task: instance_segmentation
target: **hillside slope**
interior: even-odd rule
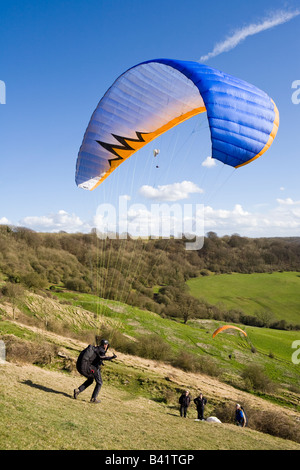
[[[278,271],[300,271],[300,238],[272,238],[252,239],[236,235],[220,237],[211,232],[205,239],[203,248],[199,251],[185,250],[185,240],[168,239],[148,240],[125,240],[99,239],[94,230],[91,234],[37,233],[22,227],[0,226],[0,287],[3,280],[29,288],[50,288],[54,290],[62,287],[77,292],[95,294],[103,298],[120,301],[170,317],[182,318],[185,304],[191,303],[194,317],[203,318],[211,318],[211,306],[191,297],[187,291],[185,281],[210,273],[264,273]],[[218,312],[215,307],[214,312],[215,319]]]
[[[75,401],[73,397],[73,391],[83,380],[76,371],[69,373],[51,370],[24,363],[21,356],[19,362],[0,365],[0,411],[2,418],[0,433],[1,449],[79,449],[158,450],[237,449],[241,450],[260,449],[300,449],[300,444],[247,429],[241,429],[229,424],[213,424],[195,421],[196,411],[192,404],[186,420],[180,418],[177,404],[180,391],[188,387],[193,393],[200,388],[208,399],[206,418],[211,409],[211,404],[217,401],[246,403],[262,410],[284,414],[294,420],[299,420],[300,414],[290,408],[285,408],[236,389],[212,377],[197,373],[185,372],[164,363],[117,352],[118,358],[103,369],[104,385],[101,392],[101,404],[97,405],[90,404],[91,389],[86,391]],[[60,351],[78,353],[86,344],[78,340],[30,326],[11,321],[12,326],[14,325],[30,334],[41,335],[45,341],[57,345]],[[158,398],[164,387],[170,387],[169,391],[177,394],[167,403],[161,402]],[[144,392],[147,385],[156,393],[156,397]],[[114,379],[117,373],[119,380]]]
[[[254,355],[248,343],[234,335],[227,335],[216,341],[210,336],[217,323],[212,320],[190,321],[186,324],[118,302],[104,300],[92,295],[65,291],[51,295],[46,291],[35,293],[27,290],[17,302],[1,296],[0,309],[0,337],[7,347],[7,363],[0,366],[0,413],[3,418],[0,433],[0,446],[4,449],[154,449],[162,450],[181,449],[299,449],[297,434],[285,434],[285,437],[295,438],[295,442],[279,439],[253,430],[253,419],[258,412],[272,415],[272,419],[284,419],[285,425],[297,426],[300,420],[299,393],[297,386],[299,376],[289,357],[290,343],[296,332],[274,332],[265,328],[247,328],[248,333],[258,350]],[[72,396],[73,389],[84,382],[74,368],[76,358],[85,345],[104,331],[111,334],[112,348],[122,344],[120,335],[130,346],[147,342],[147,338],[159,338],[158,348],[167,343],[173,356],[188,354],[188,360],[201,360],[201,370],[170,366],[172,362],[139,357],[117,348],[117,359],[103,368],[104,387],[101,392],[102,404],[93,407],[89,402],[92,390],[88,390],[75,401]],[[214,425],[195,421],[196,409],[192,403],[187,421],[179,418],[178,397],[187,387],[193,398],[200,389],[208,399],[205,416],[218,416],[218,407],[228,405],[232,418],[236,401],[244,404],[249,413],[252,429],[239,429],[230,424]],[[241,390],[241,371],[249,362],[264,364],[280,385],[279,393],[260,396]],[[204,367],[213,362],[223,371],[219,379],[202,373]],[[265,334],[273,345],[275,337],[281,348],[275,350],[272,358],[268,355],[269,348]],[[229,360],[228,352],[234,352],[234,356]]]
[[[0,411],[3,418],[0,433],[1,449],[80,449],[157,450],[200,450],[238,449],[236,450],[269,449],[300,450],[300,444],[277,438],[248,429],[243,429],[227,424],[214,424],[203,422],[196,422],[191,411],[187,419],[180,418],[177,409],[156,402],[142,397],[135,396],[104,383],[101,395],[101,404],[93,405],[89,403],[90,395],[88,391],[75,401],[72,397],[73,390],[81,380],[79,376],[70,376],[58,372],[45,370],[31,365],[6,364],[0,367],[1,386],[0,401]]]

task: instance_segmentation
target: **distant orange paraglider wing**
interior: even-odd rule
[[[219,333],[225,330],[230,329],[234,329],[238,330],[244,334],[246,336],[247,336],[246,332],[241,329],[241,328],[231,325],[224,325],[224,326],[217,328],[214,332],[212,336],[213,336],[213,338]]]

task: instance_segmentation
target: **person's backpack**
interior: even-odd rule
[[[76,364],[77,371],[81,374],[85,376],[91,375],[90,374],[90,368],[97,355],[95,348],[93,345],[88,345],[79,355]]]
[[[243,415],[244,418],[243,423],[243,427],[247,427],[248,425],[248,418],[245,410],[242,406],[241,408]]]

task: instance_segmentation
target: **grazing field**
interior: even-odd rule
[[[228,274],[204,276],[187,281],[191,294],[197,298],[205,300],[212,304],[224,305],[228,309],[241,309],[245,314],[256,315],[260,313],[269,312],[273,314],[275,318],[279,320],[283,319],[291,323],[300,324],[300,272],[274,272],[272,273],[234,274]]]

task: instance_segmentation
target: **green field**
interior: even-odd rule
[[[252,315],[268,311],[273,313],[274,317],[279,320],[283,319],[290,323],[300,324],[300,272],[274,272],[272,273],[238,274],[228,274],[204,276],[187,281],[191,294],[196,297],[208,301],[210,304],[223,306],[227,309],[237,309],[242,310],[245,314]]]

